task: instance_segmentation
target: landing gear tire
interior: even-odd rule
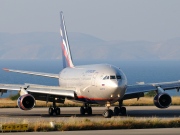
[[[114,116],[118,116],[118,115],[122,116],[126,116],[127,115],[126,112],[126,108],[124,107],[115,107],[114,110]]]
[[[54,112],[54,110],[51,106],[49,109],[49,115],[51,115],[52,116]]]
[[[54,109],[54,110],[56,114],[56,115],[60,115],[61,111],[60,113],[60,108],[58,107]]]
[[[114,116],[118,116],[120,112],[120,111],[119,107],[114,107]]]
[[[111,118],[112,114],[113,116],[113,111],[110,109],[108,109],[104,111],[102,115],[106,118]]]
[[[81,115],[85,115],[85,108],[82,106],[80,109],[80,113]]]
[[[92,108],[90,107],[87,108],[87,113],[88,115],[92,115]]]
[[[55,108],[51,107],[49,109],[49,115],[52,116],[55,112],[56,115],[60,115],[61,112],[59,107]]]
[[[120,109],[120,113],[122,116],[126,116],[127,115],[126,110],[126,108],[125,107],[121,107]]]
[[[88,115],[92,115],[92,110],[91,106],[88,105],[90,104],[83,104],[85,105],[80,108],[80,113],[81,115],[85,115],[87,112]]]

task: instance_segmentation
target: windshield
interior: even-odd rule
[[[111,75],[110,78],[111,79],[116,79],[116,76]]]
[[[120,75],[116,75],[117,80],[118,79],[121,79],[121,76]]]
[[[121,79],[121,76],[119,75],[114,76],[116,75],[109,75],[111,76],[106,76],[102,79],[104,80],[111,79],[111,80],[116,79],[118,80]]]
[[[106,76],[102,79],[105,80],[109,79],[109,76]]]

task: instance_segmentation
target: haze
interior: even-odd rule
[[[180,37],[180,30],[179,26],[180,22],[180,7],[179,9],[180,1],[176,0],[171,1],[167,0],[110,0],[112,1],[106,0],[63,0],[25,0],[18,0],[14,1],[10,0],[0,0],[0,32],[13,33],[45,32],[59,32],[59,12],[63,10],[64,14],[68,32],[76,32],[89,34],[98,38],[102,39],[106,41],[115,40],[124,40],[129,41],[140,40],[153,41],[157,42],[161,41],[165,41],[172,38]]]

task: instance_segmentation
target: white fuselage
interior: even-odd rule
[[[79,66],[72,68],[66,68],[61,71],[59,75],[59,82],[60,86],[67,87],[72,87],[76,88],[77,100],[89,103],[94,103],[103,104],[109,102],[109,103],[113,103],[120,99],[124,96],[126,89],[127,84],[127,80],[125,74],[118,68],[114,66],[106,64],[99,64],[95,65],[91,65]]]

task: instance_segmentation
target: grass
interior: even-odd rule
[[[12,100],[9,98],[0,98],[0,101],[1,105],[0,103],[0,108],[16,108],[17,106],[17,100]],[[64,104],[58,104],[57,102],[57,106],[66,107],[78,107],[83,105],[80,103],[78,103],[68,100],[64,102],[66,103]],[[52,105],[52,103],[50,102],[46,104],[46,102],[44,101],[38,101],[37,99],[35,107],[47,107]]]
[[[126,100],[122,103],[126,106],[150,106],[154,105],[153,101],[153,97],[143,97],[138,100],[136,99],[132,99]],[[17,107],[17,102],[16,100],[12,100],[9,98],[1,98],[0,101],[1,105],[0,103],[0,108],[13,108]],[[64,107],[78,107],[82,106],[82,103],[78,103],[68,100],[67,101],[66,99],[65,104],[57,104],[57,106]],[[44,107],[51,106],[52,104],[50,101],[47,105],[45,101],[36,101],[36,107]],[[180,97],[172,97],[172,105],[180,105]],[[119,104],[117,103],[115,103],[114,106]],[[92,105],[95,106],[99,106],[97,105]]]
[[[131,118],[123,119],[119,118],[101,119],[95,119],[91,120],[86,118],[85,119],[81,119],[75,118],[71,117],[73,118],[70,118],[65,121],[55,121],[53,122],[54,126],[51,125],[50,122],[46,121],[39,121],[31,123],[18,123],[21,124],[29,124],[29,128],[28,131],[31,132],[44,131],[42,132],[53,131],[65,131],[84,130],[98,130],[117,129],[136,129],[155,128],[179,128],[180,126],[180,118],[169,120],[157,118],[146,119],[144,118]],[[3,124],[7,124],[9,123],[5,123]]]
[[[143,97],[138,100],[136,99],[132,99],[126,100],[123,102],[125,106],[150,106],[154,105],[153,101],[153,97]],[[180,105],[180,97],[172,97],[172,105]]]
[[[25,119],[20,120],[16,123],[19,124],[28,124],[29,126],[28,132],[32,132],[43,131],[43,132],[52,131],[62,131],[83,130],[97,130],[118,129],[135,129],[156,128],[180,128],[180,118],[174,119],[170,119],[150,118],[128,118],[124,119],[121,117],[114,117],[107,119],[86,119],[88,118],[83,119],[79,119],[75,117],[71,117],[71,118],[64,120],[59,120],[53,121],[53,126],[49,123],[52,121],[43,121],[39,120],[36,122],[31,122]],[[124,100],[124,105],[128,106],[139,105],[153,105],[153,98],[151,97],[143,97],[138,100],[137,102],[137,99]],[[16,100],[12,100],[8,98],[4,98],[0,99],[0,107],[17,107],[16,102]],[[82,104],[77,103],[67,100],[64,105],[60,104],[58,105],[65,106],[81,106]],[[47,103],[43,101],[37,101],[36,106],[41,107],[46,106],[50,106],[52,103],[45,104]],[[180,97],[172,97],[172,104],[175,105],[180,105]],[[8,123],[4,122],[6,123],[0,123],[1,124],[14,124],[12,123]]]

